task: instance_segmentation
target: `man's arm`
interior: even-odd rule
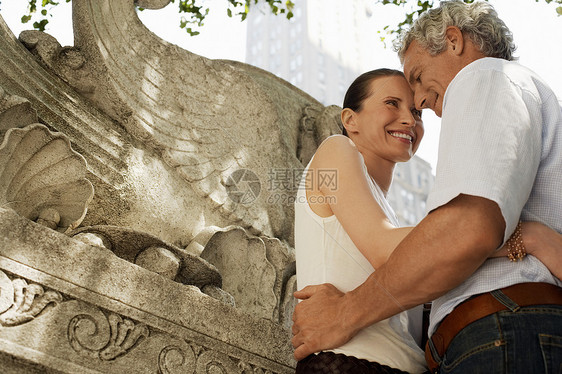
[[[406,237],[394,251],[386,263],[377,269],[361,286],[345,295],[330,285],[310,286],[294,294],[296,298],[304,299],[295,307],[292,344],[295,348],[295,359],[300,360],[312,353],[342,345],[350,339],[361,329],[419,304],[435,299],[458,285],[472,274],[502,242],[505,222],[497,204],[491,200],[467,195],[460,195],[431,213]]]

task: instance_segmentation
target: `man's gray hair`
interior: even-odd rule
[[[498,16],[493,6],[481,0],[470,4],[455,0],[450,1],[441,1],[438,8],[431,9],[421,15],[408,30],[397,39],[394,46],[399,56],[401,63],[404,63],[404,54],[412,42],[416,41],[433,56],[446,50],[446,28],[454,25],[460,29],[464,37],[468,37],[486,57],[495,57],[510,60],[517,60],[513,55],[516,48],[513,42],[513,35],[506,25]]]

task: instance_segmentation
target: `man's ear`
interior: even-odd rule
[[[348,134],[357,132],[356,125],[356,114],[354,111],[349,108],[344,108],[341,113],[341,119],[342,123]]]
[[[453,54],[458,56],[463,52],[464,44],[464,40],[463,35],[461,31],[458,27],[454,26],[449,26],[446,30],[446,36],[447,46],[448,50],[452,52]]]

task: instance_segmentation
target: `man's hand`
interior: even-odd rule
[[[301,290],[294,293],[295,297],[302,300],[296,307],[293,316],[292,343],[295,350],[294,355],[296,360],[300,360],[315,352],[340,346],[350,340],[357,333],[346,314],[346,295],[330,284],[324,284],[313,286],[308,286]]]

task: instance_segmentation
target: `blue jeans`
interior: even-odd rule
[[[492,295],[510,309],[490,315],[472,323],[459,332],[451,342],[442,360],[439,373],[471,373],[493,374],[497,373],[522,374],[554,373],[562,374],[562,305],[539,305],[524,307],[520,307],[500,291],[493,291]]]

